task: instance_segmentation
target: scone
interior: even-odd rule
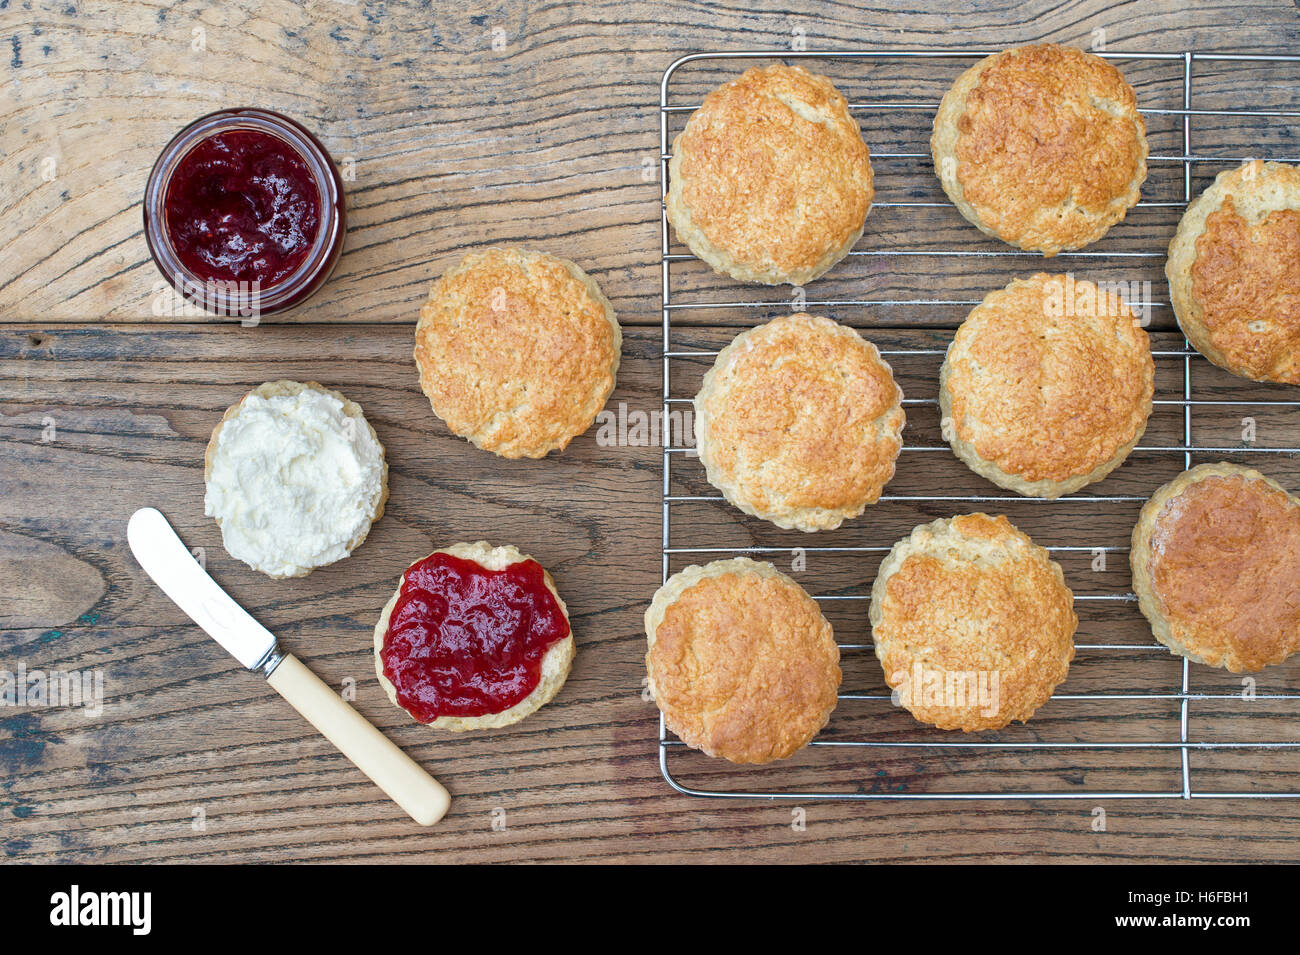
[[[491,248],[471,253],[434,283],[417,325],[414,355],[422,388],[436,413],[451,430],[477,446],[508,458],[539,458],[562,448],[589,428],[613,390],[620,357],[621,331],[612,307],[595,282],[574,264],[563,259],[517,248]]]
[[[1050,43],[1010,49],[984,58],[962,74],[944,96],[934,122],[931,146],[935,170],[947,195],[965,218],[989,235],[1020,248],[1049,255],[1085,246],[1103,236],[1136,203],[1147,172],[1145,127],[1134,92],[1115,67],[1101,57]]]
[[[273,578],[300,577],[343,558],[364,541],[372,524],[382,516],[388,495],[387,466],[382,445],[357,404],[315,382],[280,380],[260,385],[227,410],[210,437],[205,456],[205,514],[216,519],[228,554]]]
[[[1238,376],[1266,382],[1300,384],[1300,167],[1258,160],[1219,174],[1214,183],[1189,205],[1171,242],[1166,270],[1177,321],[1192,345],[1211,362]]]
[[[377,678],[391,701],[418,722],[449,731],[498,728],[517,723],[551,700],[563,686],[576,653],[567,610],[549,574],[534,560],[511,546],[495,547],[482,542],[453,544],[408,567],[394,595],[384,607],[373,634]]]
[[[831,627],[814,601],[799,585],[770,564],[739,558],[689,567],[671,577],[655,595],[644,617],[648,646],[646,661],[650,688],[670,730],[688,746],[735,763],[764,763],[788,757],[806,745],[826,724],[835,705],[842,676]]]
[[[818,278],[846,255],[861,236],[874,193],[869,151],[844,98],[827,79],[796,66],[777,65],[751,69],[707,95],[673,144],[665,211],[680,240],[715,270],[746,282],[801,285]]]
[[[1300,648],[1300,500],[1257,471],[1227,463],[1195,466],[1158,490],[1143,508],[1133,533],[1130,554],[1134,591],[1159,643],[1193,661],[1238,672],[1252,672],[1283,661]]]
[[[940,374],[940,405],[944,432],[958,457],[977,473],[1000,486],[1030,497],[1056,498],[1105,477],[1127,457],[1144,432],[1152,408],[1154,365],[1146,333],[1115,293],[1099,289],[1093,283],[1040,273],[987,295],[962,323],[949,347]]]
[[[795,313],[742,333],[720,352],[694,400],[697,447],[709,481],[738,509],[784,528],[811,531],[835,528],[876,501],[893,475],[905,421],[901,391],[877,349],[854,330],[823,317]]]
[[[1073,637],[1077,624],[1072,595],[1056,562],[1004,517],[974,513],[917,526],[909,537],[897,542],[881,565],[872,589],[870,612],[875,652],[900,703],[918,720],[946,730],[974,731],[999,729],[1014,721],[1027,721],[1066,677],[1074,652]]]

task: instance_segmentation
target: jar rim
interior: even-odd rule
[[[324,146],[302,124],[280,113],[255,107],[221,109],[201,116],[180,130],[165,146],[152,167],[145,188],[143,206],[145,240],[156,265],[182,298],[220,316],[243,317],[253,317],[288,308],[310,296],[328,277],[341,251],[344,226],[344,204],[341,178]],[[271,135],[288,145],[305,162],[320,195],[321,217],[311,248],[294,271],[267,288],[255,288],[251,304],[244,284],[211,279],[185,267],[175,249],[166,223],[165,202],[173,175],[183,159],[202,142],[220,133],[243,129],[255,130]]]

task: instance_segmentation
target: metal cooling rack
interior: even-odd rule
[[[805,800],[925,799],[930,800],[1029,799],[1300,798],[1300,791],[1231,792],[1194,789],[1188,754],[1198,750],[1298,750],[1300,740],[1210,741],[1189,738],[1188,705],[1195,701],[1238,699],[1239,694],[1192,692],[1189,661],[1182,659],[1181,689],[1176,693],[1055,694],[1054,700],[1103,700],[1118,706],[1137,701],[1163,700],[1177,703],[1178,741],[1144,740],[1105,742],[1007,742],[967,739],[933,730],[937,738],[898,740],[812,740],[810,747],[860,748],[864,756],[874,750],[955,751],[972,758],[993,751],[1028,750],[1037,753],[1123,749],[1178,750],[1181,754],[1181,787],[1146,791],[1060,791],[869,792],[806,789],[765,791],[748,788],[706,789],[684,785],[672,775],[672,756],[686,749],[667,729],[661,714],[659,725],[659,762],[664,779],[681,793],[697,797]],[[1192,167],[1195,163],[1233,165],[1254,157],[1297,163],[1300,157],[1200,154],[1192,153],[1192,116],[1297,118],[1300,110],[1193,109],[1195,64],[1219,62],[1300,64],[1300,56],[1228,54],[1101,52],[1102,57],[1130,61],[1156,61],[1181,72],[1183,106],[1177,109],[1139,109],[1145,115],[1166,115],[1181,121],[1182,154],[1148,156],[1149,177],[1182,167],[1182,201],[1139,201],[1138,207],[1164,206],[1185,207],[1192,197]],[[684,64],[710,60],[977,60],[995,51],[921,51],[917,52],[859,51],[829,53],[766,51],[691,54],[678,59],[664,72],[660,94],[660,182],[666,192],[670,154],[669,124],[671,115],[692,112],[699,104],[669,106],[670,81]],[[1182,369],[1181,396],[1155,399],[1155,405],[1180,405],[1183,413],[1183,442],[1172,446],[1139,446],[1134,452],[1182,453],[1185,470],[1196,453],[1300,455],[1300,448],[1211,447],[1192,443],[1192,408],[1209,405],[1300,408],[1300,400],[1194,400],[1192,365],[1204,361],[1185,340],[1182,350],[1152,350],[1156,361],[1178,362]],[[671,265],[694,256],[670,253],[670,229],[665,212],[661,216],[663,419],[666,424],[674,406],[689,405],[692,396],[671,394],[673,361],[712,358],[717,350],[673,350],[673,316],[678,310],[700,308],[789,309],[790,302],[674,302]],[[673,464],[695,449],[671,445],[665,425],[662,496],[662,580],[668,581],[671,557],[683,554],[701,562],[739,554],[792,553],[793,547],[672,547],[673,508],[700,502],[723,501],[722,495],[673,495]],[[972,495],[881,495],[880,502],[949,503],[952,513],[962,513],[964,505],[1011,501],[1035,502],[1011,493]],[[930,251],[874,250],[850,254],[886,257],[916,255],[957,258],[1038,257],[1007,248],[983,250],[938,249]],[[975,306],[979,301],[913,298],[870,300],[807,300],[806,307],[867,306]],[[938,102],[851,102],[853,111],[937,111]],[[1165,258],[1164,248],[1149,251],[1060,253],[1057,258]],[[804,553],[885,554],[893,540],[882,545],[839,547],[802,546]],[[1151,650],[1163,654],[1167,651],[1153,640],[1148,644],[1089,644],[1078,649],[1101,652]],[[890,706],[889,695],[841,694],[836,712],[848,705]],[[1086,500],[1097,504],[1145,502],[1146,497],[1133,495],[1086,496],[1068,495],[1058,502]],[[1076,603],[1137,602],[1132,592],[1074,596]],[[917,152],[871,152],[874,159],[929,159],[928,142]],[[1127,547],[1066,546],[1046,547],[1050,552],[1127,552]],[[882,356],[943,355],[944,349],[882,349]],[[819,596],[814,599],[862,601],[864,627],[868,592]],[[873,207],[941,207],[944,202],[876,202]],[[840,643],[841,653],[871,651],[870,643]],[[901,455],[951,449],[905,444]],[[1300,701],[1300,693],[1267,694],[1260,699]],[[937,399],[904,399],[904,405],[937,405]],[[863,759],[863,780],[872,765]],[[1168,302],[1151,302],[1152,307],[1168,308]]]

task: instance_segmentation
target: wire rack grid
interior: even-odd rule
[[[1053,700],[1084,700],[1122,707],[1155,700],[1167,704],[1178,724],[1170,738],[1081,741],[970,739],[920,726],[907,738],[817,738],[809,745],[878,756],[884,751],[945,752],[967,761],[991,754],[1024,751],[1029,758],[1066,757],[1081,750],[1140,750],[1176,753],[1179,760],[1171,775],[1182,783],[1164,788],[1098,790],[1094,788],[1017,789],[1012,785],[950,791],[901,791],[876,786],[808,784],[784,787],[754,785],[752,771],[737,785],[709,776],[712,785],[683,783],[673,772],[673,759],[688,749],[668,731],[661,714],[659,726],[659,762],[664,779],[681,793],[700,797],[803,800],[921,799],[926,800],[1037,799],[1299,798],[1300,792],[1194,787],[1188,754],[1214,750],[1300,750],[1300,739],[1196,739],[1189,734],[1189,703],[1236,698],[1233,692],[1192,691],[1191,664],[1183,658],[1180,687],[1174,692],[1109,692],[1054,695]],[[1192,198],[1194,164],[1227,167],[1253,156],[1192,153],[1193,117],[1298,118],[1300,110],[1193,108],[1194,84],[1198,64],[1300,64],[1300,56],[1186,52],[1101,52],[1107,58],[1157,63],[1181,74],[1181,105],[1170,108],[1138,108],[1149,120],[1159,115],[1178,125],[1182,150],[1148,156],[1155,175],[1182,170],[1182,184],[1169,201],[1143,199],[1137,206],[1183,208]],[[1211,406],[1243,406],[1292,409],[1300,402],[1280,399],[1193,398],[1193,365],[1205,362],[1184,339],[1181,347],[1153,349],[1158,372],[1166,362],[1178,370],[1174,380],[1154,402],[1182,415],[1181,442],[1141,445],[1134,451],[1180,457],[1183,469],[1191,467],[1195,455],[1259,453],[1296,457],[1300,448],[1199,444],[1193,442],[1193,409]],[[671,125],[699,105],[669,105],[673,78],[683,66],[704,61],[763,60],[794,61],[959,61],[961,68],[995,51],[860,51],[838,52],[749,51],[693,54],[680,58],[665,70],[660,89],[660,182],[667,191]],[[690,408],[691,395],[673,393],[674,361],[712,361],[717,349],[675,349],[674,316],[692,309],[790,309],[790,302],[730,301],[682,302],[674,299],[673,265],[694,259],[688,252],[673,252],[666,212],[661,215],[663,421],[667,424],[674,409]],[[720,495],[674,493],[675,465],[700,468],[692,447],[670,442],[666,427],[662,461],[662,580],[667,581],[673,559],[705,562],[735,554],[789,554],[795,546],[674,546],[674,509],[724,501]],[[807,299],[808,308],[973,307],[980,299],[919,297]],[[1034,501],[1007,494],[885,494],[879,501],[948,506],[957,514],[967,505]],[[850,254],[885,258],[932,254],[956,262],[1030,256],[1010,248],[926,250],[876,249]],[[797,545],[808,554],[873,556],[878,561],[891,548],[892,539],[861,545],[825,547]],[[851,111],[934,114],[937,102],[852,102]],[[1075,495],[1034,503],[1044,507],[1082,500],[1099,505],[1144,503],[1146,496],[1135,494]],[[1163,247],[1134,251],[1061,253],[1058,259],[1164,259]],[[1097,653],[1166,653],[1154,640],[1148,643],[1101,643],[1077,648]],[[1075,594],[1076,605],[1136,604],[1132,592]],[[841,693],[837,712],[851,704],[892,709],[889,694]],[[864,629],[869,586],[863,592],[814,595],[819,602],[853,601]],[[880,349],[888,361],[909,357],[942,358],[944,347]],[[1057,560],[1070,553],[1127,552],[1127,547],[1047,546]],[[929,160],[928,143],[919,151],[872,152],[872,159]],[[905,438],[900,471],[909,454],[951,451],[945,443],[909,444]],[[946,201],[875,202],[872,207],[945,207]],[[869,642],[840,642],[841,654],[873,650]],[[1268,693],[1269,700],[1300,702],[1300,692]],[[937,398],[904,398],[905,406],[938,405]],[[1269,155],[1261,157],[1295,163],[1300,156]],[[859,764],[864,774],[875,768],[866,758]],[[1168,310],[1167,301],[1140,303]]]

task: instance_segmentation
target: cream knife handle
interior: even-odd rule
[[[448,810],[450,799],[447,790],[380,732],[294,656],[288,653],[267,679],[271,686],[419,824],[427,827],[440,820]]]

